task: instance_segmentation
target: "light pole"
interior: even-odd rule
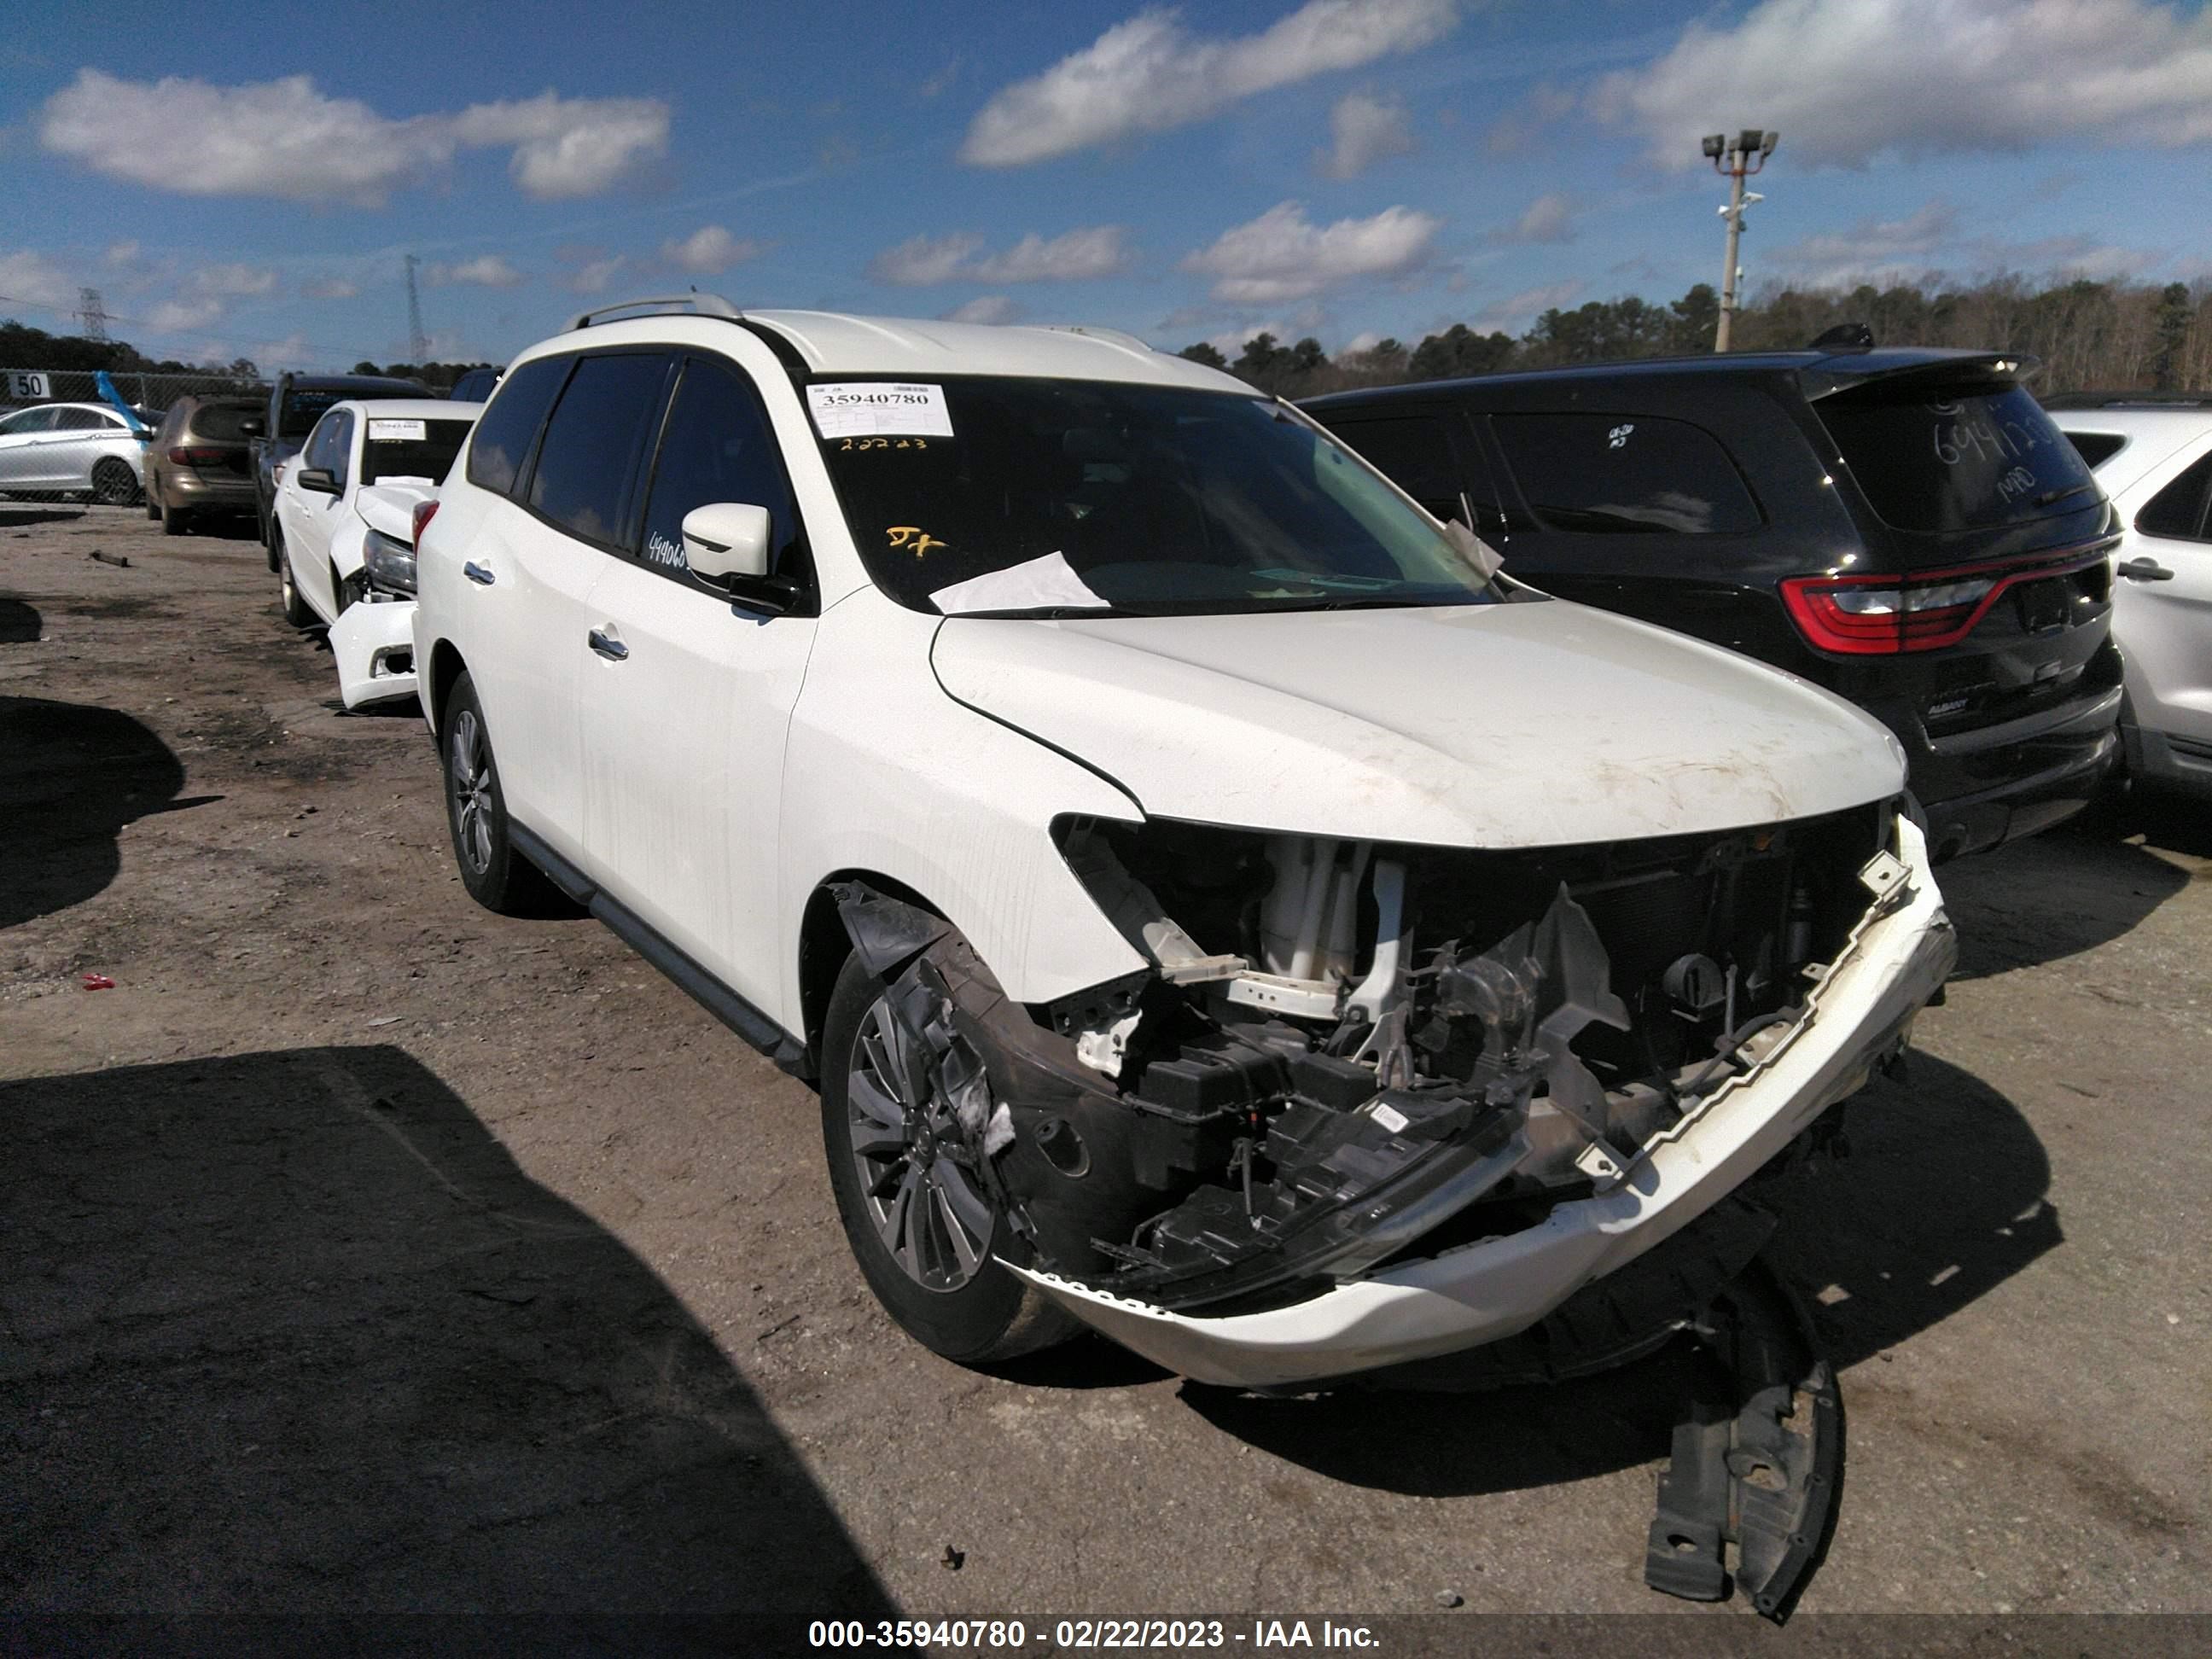
[[[1726,261],[1714,350],[1723,353],[1729,349],[1732,319],[1738,303],[1738,252],[1744,213],[1748,205],[1764,199],[1758,192],[1746,193],[1744,179],[1759,172],[1778,143],[1778,132],[1771,130],[1744,129],[1732,139],[1717,133],[1703,138],[1703,153],[1712,161],[1716,171],[1731,178],[1730,204],[1718,210],[1727,223]]]

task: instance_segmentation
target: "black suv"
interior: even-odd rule
[[[295,374],[289,372],[281,374],[271,388],[266,414],[247,424],[261,543],[267,548],[270,571],[278,568],[272,534],[276,468],[295,454],[324,412],[337,402],[349,399],[422,398],[434,395],[420,380],[380,376]]]
[[[1936,855],[1950,857],[2047,828],[2086,805],[2116,755],[2121,662],[2110,640],[2112,508],[2080,458],[2020,381],[2033,360],[1982,352],[1858,349],[1645,360],[1334,394],[1305,407],[1438,517],[1466,520],[1504,555],[1510,573],[1547,592],[1677,629],[1784,668],[1850,699],[1887,724],[1904,745]]]

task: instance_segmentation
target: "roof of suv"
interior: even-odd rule
[[[1685,356],[1621,359],[1335,393],[1307,400],[1306,406],[1318,410],[1384,397],[1415,398],[1468,387],[1516,387],[1560,383],[1632,381],[1688,376],[1705,379],[1795,374],[1803,380],[1809,395],[1820,396],[1861,381],[1949,364],[1985,365],[2002,373],[2019,373],[2033,359],[1982,350],[1901,347],[1896,348],[1722,353]]]
[[[1231,375],[1155,349],[1137,337],[1108,329],[1033,325],[1003,325],[862,316],[818,311],[718,309],[712,295],[701,295],[697,312],[670,312],[586,325],[558,337],[562,345],[573,345],[577,332],[611,343],[669,338],[671,324],[738,325],[768,338],[787,363],[809,374],[859,374],[936,377],[976,374],[1133,382],[1261,395]],[[684,328],[684,337],[698,337],[692,327]]]
[[[422,382],[409,379],[383,376],[287,374],[281,376],[280,384],[288,391],[335,392],[349,396],[374,396],[392,387],[419,395],[427,395],[427,389]]]

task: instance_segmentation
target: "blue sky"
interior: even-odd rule
[[[440,356],[504,359],[589,302],[696,285],[744,304],[1119,325],[1162,345],[1315,333],[1331,351],[1382,335],[1411,340],[1455,320],[1519,331],[1541,308],[1633,292],[1662,301],[1720,274],[1722,184],[1697,154],[1700,133],[1759,125],[1782,133],[1744,244],[1748,285],[2014,271],[2200,282],[2212,276],[2212,21],[2203,5],[2107,0],[1772,0],[1749,5],[1448,0],[1211,0],[1206,4],[688,6],[572,4],[184,8],[15,0],[0,52],[0,315],[65,330],[81,285],[100,289],[116,333],[159,354],[329,368],[406,353],[402,254],[421,256],[424,322]]]

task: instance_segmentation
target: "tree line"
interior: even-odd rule
[[[1864,324],[1878,345],[1960,347],[2035,356],[2044,364],[2031,385],[2040,392],[2212,388],[2212,281],[2162,285],[2071,279],[2039,284],[2005,276],[1966,287],[1860,286],[1848,290],[1774,287],[1738,311],[1731,331],[1734,350],[1798,349],[1840,325]],[[1660,306],[1633,295],[1543,313],[1525,333],[1478,332],[1461,322],[1409,346],[1393,338],[1331,358],[1312,337],[1285,345],[1270,332],[1253,336],[1233,360],[1204,341],[1184,348],[1180,356],[1229,371],[1261,390],[1293,399],[1336,391],[1619,359],[1710,353],[1718,318],[1718,297],[1711,285],[1699,283],[1676,301]]]
[[[0,366],[35,370],[125,373],[205,374],[249,380],[261,378],[254,361],[242,356],[229,362],[189,362],[173,358],[153,359],[125,342],[56,334],[10,319],[0,319]]]

